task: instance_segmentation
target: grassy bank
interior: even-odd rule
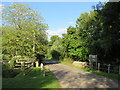
[[[58,82],[54,75],[48,70],[45,71],[46,75],[45,78],[43,75],[40,70],[40,68],[33,68],[32,70],[28,75],[24,76],[22,75],[24,74],[20,74],[13,78],[3,78],[2,81],[3,79],[2,83],[2,87],[5,88],[58,88],[59,86]]]
[[[107,73],[100,71],[96,70],[92,70],[88,68],[84,68],[79,66],[75,66],[68,62],[64,61],[60,61],[60,63],[71,66],[72,67],[76,68],[89,72],[100,75],[104,76],[115,79],[120,79],[120,75],[116,74]]]

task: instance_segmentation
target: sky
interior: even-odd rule
[[[19,2],[23,4],[28,4],[31,8],[37,11],[37,13],[41,15],[44,19],[46,24],[48,24],[49,27],[47,31],[49,39],[51,37],[49,36],[56,35],[62,36],[62,33],[66,33],[66,28],[68,28],[70,26],[75,26],[77,18],[81,16],[79,15],[85,12],[89,12],[88,13],[93,10],[92,7],[93,6],[97,4],[99,2]],[[8,6],[12,4],[12,2],[2,2],[2,4],[0,4],[0,7],[4,7]]]

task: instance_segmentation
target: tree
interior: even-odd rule
[[[120,7],[120,2],[118,3],[111,3],[107,2],[109,3],[101,3],[97,4],[94,10],[89,13],[85,13],[81,14],[81,16],[77,19],[77,23],[76,26],[77,32],[82,41],[79,41],[84,43],[80,46],[85,49],[88,48],[88,53],[84,53],[84,55],[91,54],[97,54],[99,59],[98,58],[99,62],[108,63],[112,63],[119,62],[119,58],[120,58],[118,54],[119,52],[120,44],[119,40],[120,38],[119,31],[120,27],[118,23],[120,23],[119,17],[120,11],[118,8]],[[82,50],[81,47],[80,49]]]
[[[11,54],[13,56],[18,55],[22,55],[33,56],[37,53],[44,55],[46,53],[47,41],[47,36],[45,31],[47,27],[47,26],[43,21],[42,17],[39,15],[27,5],[18,3],[15,3],[10,6],[9,6],[3,10],[2,16],[3,20],[3,25],[2,29],[3,35],[3,54]]]
[[[50,40],[49,45],[52,46],[55,41],[60,39],[61,38],[57,35],[54,35],[50,37]]]
[[[112,3],[107,2],[109,3],[99,3],[94,7],[94,11],[90,11],[89,13],[85,13],[81,14],[81,16],[77,18],[76,25],[76,27],[75,28],[71,26],[67,28],[67,34],[64,34],[62,40],[63,38],[63,43],[62,43],[65,49],[65,57],[71,57],[75,60],[87,61],[88,60],[88,56],[89,54],[93,54],[98,55],[98,58],[99,62],[108,63],[108,62],[115,63],[120,62],[119,50],[120,46],[120,39],[119,35],[120,25],[119,26],[120,20],[120,9],[119,11],[120,6],[120,2],[118,3]]]
[[[98,16],[100,21],[102,25],[101,24],[102,29],[101,36],[99,42],[100,43],[99,46],[103,49],[104,53],[103,60],[104,58],[104,62],[114,62],[112,63],[117,62],[118,64],[120,58],[119,54],[120,48],[119,50],[120,46],[120,40],[118,39],[120,39],[119,35],[120,37],[119,33],[120,27],[119,23],[120,25],[120,10],[117,8],[120,8],[120,2],[109,2],[107,3],[103,5],[103,4],[98,5],[96,6],[100,6],[103,8],[101,9],[97,8],[99,9],[94,8],[96,9],[94,10],[98,12],[98,15],[96,16]]]
[[[62,40],[58,35],[54,35],[53,37],[52,35],[50,39],[52,40],[48,43],[48,51],[46,57],[50,59],[53,59],[51,58],[56,59],[60,59],[60,55],[62,57],[64,50],[62,44]]]

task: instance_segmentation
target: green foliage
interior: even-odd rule
[[[120,29],[119,25],[120,21],[120,9],[117,8],[120,8],[120,2],[116,3],[117,2],[111,3],[113,2],[109,2],[107,3],[99,3],[95,6],[93,11],[91,11],[88,13],[84,13],[79,16],[81,17],[78,17],[76,23],[76,27],[73,27],[71,26],[67,28],[67,34],[63,34],[62,43],[63,49],[64,47],[63,57],[70,57],[74,59],[74,60],[83,61],[88,61],[89,55],[90,54],[97,55],[98,57],[98,61],[104,63],[119,63],[120,61],[120,57],[119,53],[120,49],[120,39],[119,35]]]
[[[2,85],[3,90],[5,88],[40,88],[38,89],[43,88],[52,88],[50,87],[55,88],[59,88],[59,84],[55,76],[48,70],[45,71],[46,75],[45,78],[43,75],[41,71],[40,72],[40,68],[33,68],[32,71],[25,76],[22,74],[20,74],[13,78],[2,78],[3,84],[2,83],[3,87]],[[36,83],[33,83],[34,82]]]
[[[74,60],[71,58],[64,58],[63,61],[68,62],[66,63],[72,64]]]
[[[55,35],[51,37],[51,41],[47,44],[49,45],[47,54],[46,55],[47,58],[52,59],[52,58],[55,59],[60,59],[60,56],[62,58],[64,50],[62,43],[62,40],[59,36]]]
[[[52,59],[52,57],[50,47],[49,47],[47,51],[47,54],[45,56],[46,58],[51,59]]]
[[[2,14],[3,22],[2,21],[3,25],[2,30],[3,35],[2,46],[2,53],[5,55],[10,55],[12,57],[17,55],[33,57],[38,53],[42,55],[44,55],[46,54],[47,46],[47,35],[45,31],[47,29],[47,25],[44,23],[43,22],[43,18],[39,15],[37,14],[35,10],[32,10],[28,5],[17,3],[15,3],[11,5],[4,9],[3,10]]]
[[[63,35],[63,45],[65,49],[64,57],[65,56],[66,57],[70,57],[75,60],[84,61],[89,57],[85,56],[88,54],[88,50],[90,50],[84,45],[86,44],[85,41],[82,40],[78,33],[79,32],[75,30],[78,30],[74,27],[72,27],[70,26],[67,30],[67,34],[65,35]]]
[[[53,59],[59,59],[60,55],[61,57],[60,53],[54,50],[52,50],[51,53]]]
[[[14,60],[10,60],[10,64],[9,62],[10,68],[14,68],[15,62]]]
[[[49,45],[53,45],[53,44],[55,41],[60,39],[61,38],[57,35],[54,35],[50,37],[50,40]]]
[[[15,69],[13,69],[11,68],[11,64],[2,64],[2,77],[5,78],[12,78],[19,74],[21,71],[22,70],[17,69],[19,70]]]
[[[16,69],[6,69],[2,70],[2,77],[5,78],[12,78],[18,75],[21,71]]]
[[[67,29],[67,33],[70,34],[71,34],[71,35],[76,33],[76,28],[75,28],[71,26],[70,25]]]
[[[91,51],[93,52],[93,49],[95,51],[96,51],[99,57],[99,58],[104,60],[104,62],[109,63],[114,63],[114,62],[118,63],[117,61],[120,56],[118,55],[120,48],[119,50],[120,46],[119,38],[120,40],[119,35],[119,30],[120,28],[118,24],[120,19],[119,17],[120,11],[118,8],[120,8],[120,2],[116,3],[117,2],[109,2],[105,4],[98,3],[100,4],[97,4],[95,10],[93,10],[97,12],[96,18],[96,22],[98,25],[96,27],[97,30],[93,33],[94,37],[93,38],[97,41],[94,41],[92,49]],[[101,8],[102,6],[102,10]]]
[[[3,60],[11,60],[11,59],[10,55],[5,54],[7,55],[3,54],[2,57]]]
[[[2,70],[10,69],[10,65],[8,64],[2,64]]]
[[[33,61],[37,58],[33,57],[23,56],[18,55],[20,56],[15,56],[11,59],[15,61],[16,60],[24,60]]]

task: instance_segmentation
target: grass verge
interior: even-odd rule
[[[116,74],[108,73],[96,70],[92,70],[88,68],[84,68],[79,66],[75,66],[68,62],[63,61],[59,61],[60,63],[71,66],[72,67],[76,68],[89,72],[99,75],[100,75],[111,78],[116,79],[120,79],[120,75]]]
[[[28,75],[24,76],[23,74],[19,74],[19,75],[13,78],[2,78],[2,87],[5,88],[58,88],[59,86],[59,84],[57,80],[53,74],[48,70],[45,71],[46,75],[45,78],[43,75],[41,71],[40,72],[40,68],[33,68],[32,70]]]

